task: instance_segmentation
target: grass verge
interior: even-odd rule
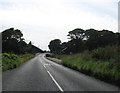
[[[118,57],[120,54],[120,52],[118,52],[120,48],[120,47],[116,46],[115,48],[115,45],[113,49],[113,47],[99,48],[93,51],[86,51],[82,53],[78,54],[70,55],[56,55],[56,57],[62,60],[62,63],[63,65],[76,70],[91,76],[93,76],[102,80],[116,85],[120,87],[120,61]]]
[[[31,54],[18,55],[10,53],[3,53],[2,56],[2,71],[7,71],[5,70],[13,69],[19,66],[23,63],[29,60],[35,56]]]

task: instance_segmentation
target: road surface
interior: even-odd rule
[[[118,87],[111,85],[96,79],[73,70],[63,66],[55,63],[46,59],[44,56],[46,54],[41,54],[39,55],[27,62],[22,65],[16,69],[9,71],[4,72],[3,75],[3,85],[2,87],[3,91],[63,91],[61,92],[68,91],[118,91],[119,89]]]

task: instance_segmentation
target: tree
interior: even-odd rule
[[[23,35],[20,30],[16,29],[18,30],[14,30],[14,28],[9,28],[11,29],[8,29],[2,32],[2,42],[6,42],[9,38],[9,40],[14,38],[15,39],[19,41],[24,40],[22,37],[23,37]]]
[[[22,52],[23,52],[23,47],[24,47],[22,43],[24,42],[25,43],[23,40],[25,40],[21,37],[23,37],[23,35],[21,31],[17,29],[18,30],[14,30],[14,28],[9,28],[11,29],[8,29],[2,32],[2,47],[3,45],[2,49],[3,47],[3,52],[13,52],[19,54]]]
[[[75,29],[71,31],[67,32],[70,33],[66,36],[69,36],[71,40],[76,39],[81,39],[81,41],[84,37],[84,33],[85,34],[83,29],[78,28],[76,29]]]
[[[115,33],[116,38],[117,38],[116,42],[119,46],[120,44],[120,33],[116,32],[118,33]]]
[[[67,50],[68,48],[67,52],[69,49],[70,53],[75,53],[82,52],[84,49],[84,45],[85,31],[82,29],[78,28],[73,30],[68,32],[70,34],[66,35],[69,36],[71,40],[70,40],[68,44],[68,47]]]
[[[15,33],[14,37],[19,41],[23,41],[25,39],[21,38],[23,37],[23,35],[20,30],[16,29],[15,31],[14,29],[14,35]]]
[[[99,41],[98,43],[98,37],[99,39],[100,35],[98,31],[94,29],[89,29],[85,31],[85,35],[86,39],[85,46],[88,48],[86,49],[92,50],[98,47],[99,45],[98,46]]]
[[[55,39],[51,41],[50,42],[48,46],[49,48],[52,53],[59,54],[60,53],[62,48],[61,45],[61,40],[59,39]]]
[[[114,45],[120,45],[120,33],[113,33],[112,31],[106,30],[100,30],[100,31],[93,29],[84,30],[79,28],[75,29],[71,31],[69,31],[67,36],[68,36],[70,40],[67,42],[60,43],[62,42],[58,39],[52,40],[49,45],[49,49],[50,49],[52,53],[59,53],[70,54],[82,52],[85,50],[93,50],[99,47],[105,47],[109,45],[109,46]]]
[[[21,31],[17,29],[16,30],[13,28],[9,28],[11,29],[8,29],[2,32],[2,47],[3,45],[2,49],[3,51],[1,52],[12,52],[18,54],[31,53],[35,54],[33,53],[44,52],[42,50],[37,47],[33,45],[32,45],[31,41],[28,45],[24,40],[23,35]]]
[[[86,41],[85,45],[86,45],[89,50],[92,50],[98,47],[104,47],[108,45],[111,45],[116,42],[114,41],[117,41],[117,38],[113,32],[108,30],[104,30],[100,31],[92,29],[89,29],[85,31]]]

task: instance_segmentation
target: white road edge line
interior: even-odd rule
[[[49,71],[47,71],[50,76],[54,82],[60,90],[61,92],[65,92],[63,90],[54,78]]]

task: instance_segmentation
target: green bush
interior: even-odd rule
[[[86,74],[91,75],[106,81],[117,83],[120,81],[120,58],[119,60],[120,56],[120,46],[108,46],[104,48],[99,48],[95,50],[91,51],[86,51],[82,53],[78,54],[70,55],[60,55],[59,58],[62,59],[62,64],[73,69],[77,70]]]
[[[2,56],[2,70],[4,71],[18,67],[19,65],[28,60],[32,58],[34,56],[31,54],[27,54],[19,56],[15,54],[9,53],[3,53]]]
[[[116,46],[118,45],[114,46],[108,46],[104,48],[100,48],[96,49],[91,52],[92,58],[94,58],[98,60],[112,61],[117,62],[119,61],[120,62],[119,58],[120,56],[120,46]]]

